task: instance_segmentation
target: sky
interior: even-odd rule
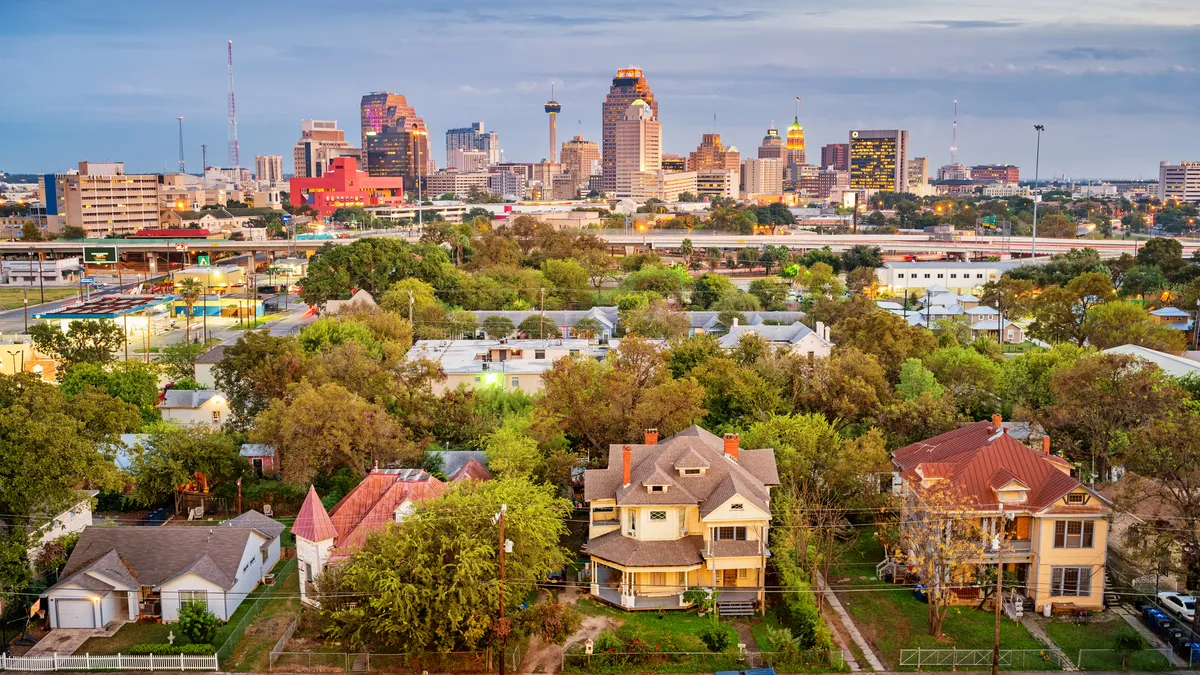
[[[359,145],[358,102],[363,93],[386,90],[404,94],[430,128],[433,156],[444,163],[444,130],[480,120],[498,133],[507,161],[538,161],[547,156],[547,119],[542,107],[554,82],[560,143],[577,134],[599,141],[601,104],[617,68],[641,67],[659,103],[665,152],[687,154],[711,130],[751,157],[771,123],[783,130],[792,120],[797,95],[811,162],[818,162],[820,145],[846,141],[850,129],[909,129],[911,156],[929,156],[931,168],[949,163],[953,101],[958,99],[958,160],[964,164],[1012,163],[1032,178],[1036,141],[1033,124],[1043,124],[1039,175],[1075,178],[1156,178],[1159,161],[1200,160],[1200,0],[762,0],[714,2],[710,0],[492,0],[390,0],[183,3],[136,0],[103,3],[0,0],[4,18],[0,23],[0,172],[63,172],[81,160],[126,162],[128,171],[175,171],[178,163],[178,117],[183,115],[186,167],[198,173],[204,142],[210,166],[227,164],[227,40],[233,40],[241,166],[252,167],[255,154],[282,154],[287,173],[302,119],[336,119],[354,145]]]

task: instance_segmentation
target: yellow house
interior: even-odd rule
[[[919,505],[911,503],[918,493],[916,487],[948,479],[972,507],[972,516],[979,518],[981,545],[980,565],[995,565],[1002,554],[1005,571],[1016,575],[1015,591],[1041,613],[1047,604],[1058,610],[1102,608],[1111,503],[1070,475],[1071,466],[1065,459],[1050,454],[1050,437],[1043,437],[1038,451],[1008,436],[998,414],[990,421],[980,421],[900,449],[892,455],[902,491],[911,501],[905,515],[919,512]],[[959,598],[983,598],[983,589],[972,587],[958,590]]]
[[[498,387],[507,391],[519,391],[532,395],[542,391],[542,374],[551,369],[558,359],[576,355],[601,356],[607,351],[607,347],[593,346],[585,339],[554,339],[443,340],[417,340],[406,356],[410,361],[427,360],[438,364],[446,378],[433,384],[433,393],[438,395],[461,386],[471,389]]]
[[[717,606],[723,614],[749,614],[763,599],[770,517],[770,488],[779,484],[774,454],[772,449],[741,449],[738,435],[717,436],[695,425],[659,442],[657,430],[647,430],[643,444],[610,446],[608,468],[584,472],[585,499],[591,508],[587,552],[590,557],[591,592],[594,597],[625,609],[687,608],[683,593],[692,587],[717,591]]]

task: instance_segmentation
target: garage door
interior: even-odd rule
[[[86,599],[56,599],[57,624],[59,628],[95,628],[95,623],[93,603]]]

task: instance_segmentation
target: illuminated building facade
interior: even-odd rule
[[[404,205],[404,180],[399,177],[374,177],[360,170],[354,157],[335,158],[323,176],[311,178],[291,178],[290,183],[290,198],[293,205],[308,204],[323,218],[331,216],[337,209],[345,207],[363,207]]]
[[[473,123],[468,127],[450,129],[446,131],[446,167],[454,166],[454,157],[461,151],[478,151],[486,153],[487,165],[494,164],[500,162],[500,149],[497,131],[486,131],[483,121]]]
[[[908,166],[907,162],[908,134],[907,130],[855,130],[850,132],[850,189],[857,190],[904,192],[908,185]]]
[[[88,237],[100,238],[110,234],[130,234],[138,230],[158,228],[159,223],[159,203],[160,177],[155,174],[125,174],[123,161],[99,163],[83,161],[78,164],[78,171],[66,174],[48,174],[39,178],[40,200],[46,207],[47,216],[57,216],[63,226],[83,227]]]
[[[781,160],[772,158],[763,159],[753,158],[748,158],[743,161],[741,174],[742,184],[742,193],[752,200],[761,197],[779,197],[783,192],[784,165]]]
[[[1020,172],[1018,167],[1013,165],[980,165],[971,167],[970,174],[970,179],[978,181],[994,181],[1006,185],[1015,185],[1020,183]]]
[[[697,180],[696,191],[697,197],[712,199],[718,197],[736,200],[739,195],[740,169],[708,169],[696,172]]]
[[[670,153],[662,156],[661,164],[663,169],[670,172],[682,172],[687,170],[687,158],[679,154]]]
[[[917,195],[923,196],[928,192],[929,186],[929,161],[928,157],[918,157],[908,160],[908,192]]]
[[[415,190],[421,182],[424,176],[428,175],[428,134],[423,121],[418,118],[401,118],[395,126],[386,125],[378,132],[368,132],[364,152],[368,159],[370,175],[378,177],[400,177]]]
[[[758,148],[758,158],[763,159],[781,159],[785,158],[784,139],[779,134],[779,132],[772,123],[763,139],[761,144]]]
[[[637,99],[645,103],[654,120],[658,121],[658,105],[641,69],[619,69],[602,106],[602,168],[601,189],[606,192],[614,192],[617,188],[617,125],[623,120],[630,105]]]
[[[849,171],[849,144],[844,144],[837,143],[824,145],[821,150],[821,167],[828,167],[832,166],[835,169],[843,171]]]
[[[695,151],[689,154],[687,165],[687,171],[698,171],[708,169],[717,169],[736,168],[740,166],[740,154],[735,146],[724,147],[719,133],[702,134],[702,141]]]
[[[362,147],[365,153],[367,145],[367,136],[369,132],[380,133],[384,126],[393,124],[400,117],[415,117],[415,110],[407,104],[406,98],[402,95],[389,92],[372,92],[362,97],[360,104]],[[370,161],[364,157],[364,169],[370,170]]]
[[[294,176],[302,178],[320,177],[324,174],[333,159],[349,156],[359,160],[361,152],[349,144],[345,139],[344,131],[339,129],[336,120],[302,120],[301,138],[294,147],[293,155],[294,163]]]
[[[661,168],[661,125],[649,103],[637,98],[627,107],[624,117],[614,125],[614,148],[612,154],[614,162],[616,196],[637,199],[646,199],[657,191],[658,173]]]
[[[560,156],[563,172],[569,174],[572,184],[577,188],[584,187],[592,174],[599,169],[601,156],[599,148],[595,142],[585,140],[582,135],[576,135],[573,139],[562,144]]]
[[[1190,161],[1172,165],[1168,162],[1160,162],[1158,193],[1158,198],[1161,202],[1176,201],[1183,203],[1200,203],[1200,162]]]
[[[787,165],[802,165],[806,163],[806,155],[805,140],[803,128],[798,121],[797,116],[788,128],[785,148],[786,152],[785,157]]]

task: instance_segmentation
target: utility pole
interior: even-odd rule
[[[413,291],[409,289],[408,293],[409,297],[409,302],[408,317],[410,325],[413,329],[415,334],[415,325],[413,321],[413,315],[414,303],[415,301]]]
[[[501,646],[499,658],[499,675],[505,675],[505,654],[507,631],[505,626],[504,609],[505,554],[507,546],[507,542],[505,538],[505,516],[507,508],[507,504],[502,504],[498,515],[499,531],[499,627],[501,638]]]
[[[1004,529],[1004,518],[1002,516],[996,520],[998,532],[994,535],[997,552],[997,579],[994,618],[994,640],[992,666],[992,675],[999,675],[1000,633],[1001,610],[1003,602],[1003,577],[1004,573],[1003,564]]]
[[[44,287],[43,268],[44,252],[38,251],[38,271],[40,298],[40,303],[45,304]]]
[[[545,291],[544,287],[540,289],[540,306],[539,339],[544,339],[545,308],[544,305]]]
[[[23,288],[23,297],[24,319],[24,333],[28,334],[28,293],[26,288]]]

